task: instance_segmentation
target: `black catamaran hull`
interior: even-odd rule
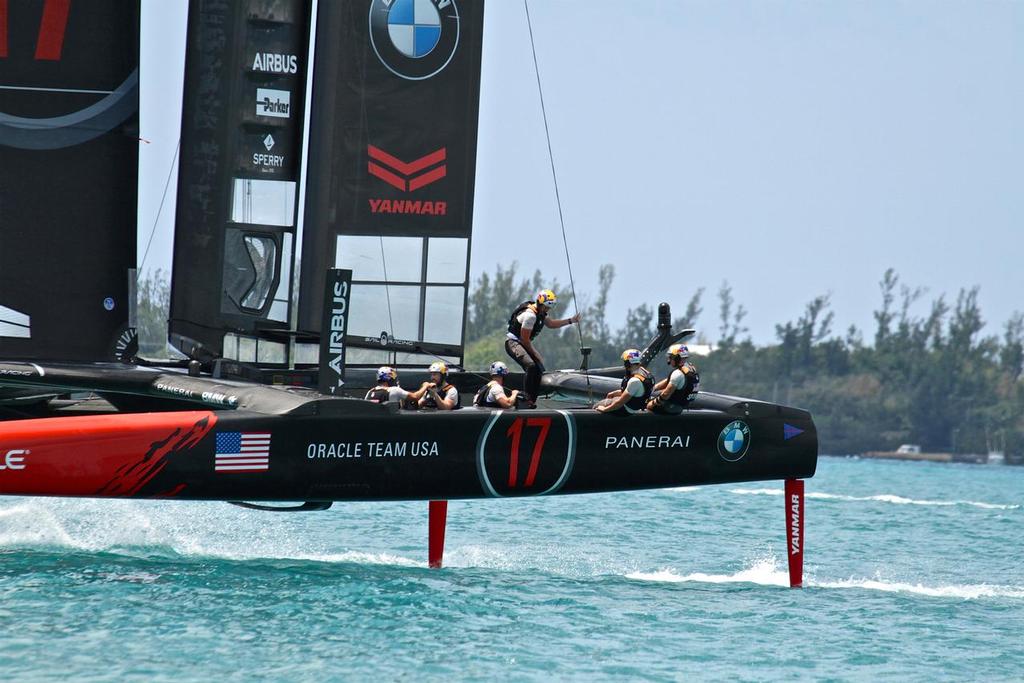
[[[650,415],[606,416],[587,409],[508,411],[466,409],[448,413],[397,413],[381,407],[350,416],[329,414],[270,416],[239,411],[189,411],[68,417],[0,422],[0,494],[215,500],[315,501],[453,499],[583,493],[764,480],[798,479],[814,476],[818,439],[809,413],[767,404],[741,402],[730,411],[698,409],[676,416]]]

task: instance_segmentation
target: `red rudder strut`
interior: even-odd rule
[[[790,583],[790,587],[802,587],[802,582],[804,547],[804,529],[805,525],[804,508],[804,480],[785,480],[785,490],[787,551]]]
[[[428,564],[430,568],[441,568],[443,558],[447,510],[448,501],[429,501],[429,535]]]

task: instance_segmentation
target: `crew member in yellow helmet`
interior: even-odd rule
[[[621,411],[629,414],[644,411],[654,386],[652,374],[642,365],[642,356],[640,351],[636,349],[626,349],[621,356],[624,366],[624,376],[619,390],[615,390],[608,393],[606,399],[598,403],[595,410],[607,413]]]
[[[654,393],[647,406],[648,410],[658,413],[669,414],[678,414],[689,405],[699,392],[700,378],[696,367],[689,361],[690,353],[687,346],[683,344],[674,344],[669,347],[667,354],[667,362],[673,368],[669,377],[657,383],[654,388]]]
[[[533,407],[538,396],[544,365],[543,357],[533,344],[534,340],[544,327],[560,328],[580,321],[579,314],[563,319],[553,319],[548,317],[551,309],[557,302],[556,294],[548,288],[538,292],[534,300],[520,303],[510,316],[505,347],[507,354],[522,367],[525,373],[523,397],[527,407]]]
[[[419,408],[424,409],[452,410],[460,407],[461,401],[459,393],[456,387],[448,382],[447,377],[448,369],[445,363],[439,361],[431,364],[428,369],[430,376],[430,381],[425,384],[426,392],[419,400]]]

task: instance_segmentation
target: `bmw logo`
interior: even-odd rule
[[[458,45],[460,28],[458,11],[455,0],[373,0],[370,7],[369,20],[371,45],[382,64],[397,76],[410,80],[422,80],[432,77],[444,69],[454,56]]]
[[[717,442],[719,454],[727,461],[734,462],[740,460],[746,453],[750,444],[750,429],[744,422],[736,420],[732,422],[722,429]]]

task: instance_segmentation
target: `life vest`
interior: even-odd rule
[[[636,378],[642,382],[643,386],[643,393],[638,397],[632,397],[625,403],[625,407],[634,412],[644,410],[653,390],[654,382],[651,373],[645,368],[642,365],[637,372],[631,374],[627,374],[623,379],[620,386],[621,391],[625,392],[629,379]]]
[[[480,388],[477,392],[473,401],[473,405],[484,407],[500,407],[500,405],[489,400],[489,395],[491,387],[494,383],[494,379]],[[511,394],[509,390],[503,386],[502,387],[505,396],[509,397]]]
[[[696,397],[699,392],[700,379],[699,374],[694,366],[688,364],[683,367],[689,367],[690,372],[684,372],[685,382],[683,387],[675,390],[667,400],[668,403],[685,406]],[[682,372],[682,367],[678,369]]]
[[[438,407],[432,393],[428,391],[424,397],[423,408],[429,409]],[[445,383],[439,388],[437,393],[443,397],[453,386],[449,383]],[[456,391],[456,402],[453,409],[461,408],[461,395]]]
[[[518,339],[522,339],[522,325],[518,319],[519,315],[535,304],[533,301],[526,301],[517,306],[510,317],[508,325],[508,332],[513,335]],[[544,327],[544,323],[548,313],[548,310],[542,313],[536,308],[534,308],[537,318],[536,322],[531,331],[530,338],[531,342],[539,334]]]
[[[378,386],[373,388],[366,394],[365,399],[372,402],[383,404],[388,402],[390,398],[390,393],[387,387],[382,387]]]

